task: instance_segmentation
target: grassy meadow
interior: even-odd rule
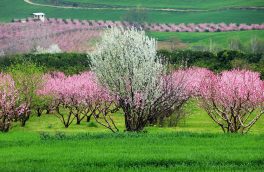
[[[185,109],[188,115],[186,119],[182,120],[177,127],[147,127],[144,133],[125,133],[121,131],[124,129],[124,120],[121,112],[117,113],[114,118],[121,132],[114,134],[94,122],[87,123],[83,121],[80,126],[73,124],[66,130],[54,115],[44,115],[40,117],[34,116],[30,119],[25,128],[15,125],[9,133],[0,134],[0,171],[174,171],[178,170],[199,171],[261,171],[264,167],[264,118],[260,119],[252,129],[249,134],[245,135],[235,134],[223,134],[220,128],[214,124],[204,111],[198,107],[195,101],[191,101],[186,105]]]
[[[28,4],[22,0],[2,0],[0,4],[0,22],[9,22],[15,18],[25,18],[30,16],[33,12],[37,12],[41,11],[47,14],[47,17],[60,18],[88,19],[95,20],[122,20],[127,13],[127,10],[103,9],[98,10],[86,9],[68,9],[49,7],[41,6],[37,6]],[[223,10],[217,10],[198,12],[183,12],[161,11],[147,11],[147,15],[146,22],[169,23],[198,23],[211,22],[218,23],[222,22],[229,23],[263,23],[264,14],[263,10],[251,10],[229,9],[225,9]],[[262,4],[261,1],[243,1],[244,6],[263,6],[263,2]],[[234,0],[230,1],[223,1],[222,7],[230,6],[231,2],[238,3]],[[146,3],[150,1],[147,1],[142,5],[147,4],[155,4],[158,6],[165,3],[162,1],[158,1],[154,3]],[[193,0],[187,8],[195,6],[197,8],[200,6]],[[208,3],[215,7],[219,6],[219,1],[212,1],[216,3]],[[131,1],[115,1],[118,2],[122,2],[122,4],[132,4]],[[206,3],[202,3],[200,8],[214,8],[212,7],[206,7]],[[175,2],[175,7],[170,8],[175,8],[179,5]],[[170,1],[167,1],[166,5],[170,5]],[[111,1],[107,1],[107,3],[112,3]],[[183,7],[179,6],[179,8],[185,8],[183,5]],[[97,3],[103,2],[102,0]]]
[[[219,1],[205,0],[201,1],[193,0],[144,0],[146,1],[138,0],[106,0],[108,1],[102,0],[62,0],[58,2],[55,2],[59,5],[62,5],[66,2],[70,2],[78,4],[78,6],[97,7],[134,7],[155,8],[160,8],[181,9],[205,9],[210,10],[226,8],[239,7],[256,7],[263,6],[263,1],[259,0],[250,0],[252,1],[244,0],[223,0]],[[55,4],[51,2],[53,1],[47,0],[32,0],[32,2],[34,2],[42,4]],[[197,5],[197,2],[199,2],[199,5]]]
[[[159,41],[159,46],[161,49],[164,48],[169,49],[172,44],[176,44],[175,47],[178,48],[191,48],[197,46],[203,46],[208,48],[210,46],[210,42],[212,43],[215,48],[223,49],[227,49],[229,48],[229,44],[231,40],[240,40],[243,46],[247,48],[250,46],[251,40],[255,38],[260,41],[264,42],[264,31],[262,30],[253,30],[249,31],[243,31],[221,32],[215,32],[211,33],[207,32],[195,32],[191,33],[185,32],[149,32],[148,35],[155,38]]]
[[[14,132],[4,135],[0,135],[0,141],[1,145],[0,150],[0,170],[3,171],[96,171],[174,171],[178,170],[195,171],[262,171],[264,167],[264,162],[263,135],[247,135],[243,136],[237,135],[211,134],[173,133],[137,134],[129,134],[125,133],[119,134],[77,134],[73,136],[66,136],[61,134],[51,135],[43,135],[41,138],[38,133],[20,132]]]

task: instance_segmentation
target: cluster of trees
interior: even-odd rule
[[[263,93],[264,87],[264,83],[259,77],[259,73],[243,70],[238,70],[226,71],[217,75],[205,68],[193,68],[176,70],[165,75],[159,76],[157,80],[149,82],[146,75],[142,78],[137,76],[128,80],[122,77],[112,77],[106,80],[105,84],[111,87],[103,87],[95,73],[91,72],[86,72],[77,75],[67,76],[60,72],[54,72],[43,75],[40,70],[31,64],[19,65],[12,69],[12,74],[0,74],[1,83],[0,88],[0,130],[4,132],[8,131],[12,123],[18,121],[24,126],[32,114],[35,110],[40,117],[45,110],[55,115],[67,129],[75,120],[78,125],[85,119],[88,123],[93,118],[101,125],[109,129],[113,132],[118,132],[119,130],[113,117],[114,113],[121,109],[123,110],[125,118],[126,131],[142,131],[146,125],[156,124],[163,119],[177,114],[173,113],[178,110],[191,98],[195,98],[199,100],[201,107],[205,109],[209,116],[221,127],[224,132],[237,132],[246,133],[257,121],[264,112],[264,98]],[[31,71],[22,69],[19,67],[33,67],[33,71],[30,74],[26,73]],[[144,85],[137,85],[141,81]],[[33,78],[28,80],[29,75]],[[120,82],[120,86],[115,84]],[[143,78],[147,80],[143,82]]]
[[[120,106],[124,112],[126,128],[129,131],[135,131],[142,130],[148,122],[160,115],[171,115],[174,109],[180,108],[190,95],[190,90],[199,90],[193,94],[203,99],[203,107],[212,111],[207,111],[209,115],[222,127],[224,131],[233,132],[244,131],[252,126],[263,113],[264,99],[263,90],[264,84],[258,73],[247,71],[235,71],[224,72],[219,75],[215,75],[211,72],[206,70],[199,70],[191,71],[189,75],[188,70],[181,73],[181,70],[176,72],[166,71],[165,65],[166,59],[157,56],[156,47],[156,40],[146,37],[144,31],[138,31],[134,28],[127,30],[114,28],[107,31],[102,38],[102,42],[97,47],[97,51],[91,55],[92,71],[94,71],[102,84],[118,96]],[[245,125],[245,123],[252,112],[257,108],[261,109],[259,113],[249,124]],[[219,122],[223,118],[223,123]],[[227,128],[224,123],[228,123]],[[222,93],[230,93],[225,95]],[[221,119],[218,119],[220,115]]]
[[[39,109],[40,115],[43,110],[54,110],[56,111],[55,115],[59,118],[67,129],[76,118],[76,123],[80,124],[82,120],[86,118],[88,123],[92,116],[100,124],[108,128],[114,132],[119,131],[110,115],[118,109],[116,103],[116,97],[110,94],[110,92],[99,84],[96,77],[94,73],[90,72],[85,72],[79,75],[67,76],[60,72],[56,73],[46,74],[44,77],[45,83],[42,89],[37,90],[37,94],[45,97],[47,101],[43,105],[38,107]]]
[[[91,63],[86,54],[66,53],[58,53],[54,54],[26,54],[7,56],[0,58],[0,68],[6,71],[15,63],[22,63],[26,61],[32,62],[38,66],[42,66],[45,67],[45,71],[60,71],[68,75],[71,74],[75,74],[90,70]]]
[[[204,67],[218,73],[224,70],[229,70],[235,68],[251,70],[256,71],[260,73],[262,78],[264,77],[264,57],[263,53],[245,53],[240,51],[230,50],[226,50],[215,53],[206,51],[177,50],[174,51],[160,50],[156,53],[166,59],[170,66],[176,69],[180,67],[182,68],[195,67]],[[13,63],[20,63],[24,61],[31,61],[39,66],[43,66],[49,71],[60,71],[66,74],[75,74],[90,70],[91,66],[90,59],[91,57],[81,53],[57,53],[55,54],[26,54],[6,56],[0,58],[0,66],[2,69],[6,69],[10,67]]]
[[[237,132],[246,133],[261,116],[264,112],[264,83],[260,78],[259,73],[246,70],[232,70],[216,74],[206,68],[181,68],[177,70],[167,67],[168,60],[158,55],[156,49],[156,40],[146,37],[144,31],[139,31],[134,28],[127,30],[120,28],[112,28],[103,35],[102,40],[97,46],[97,50],[89,55],[91,62],[91,71],[69,76],[59,72],[51,72],[44,74],[42,69],[31,63],[25,63],[13,65],[6,74],[2,73],[0,79],[0,127],[1,131],[8,131],[12,123],[19,120],[24,127],[33,110],[37,110],[39,117],[44,110],[51,112],[58,117],[65,127],[69,127],[74,121],[79,125],[84,118],[88,121],[93,117],[98,123],[114,132],[118,131],[112,114],[120,109],[124,114],[126,131],[142,131],[145,126],[156,123],[160,120],[171,116],[178,110],[191,98],[196,98],[212,119],[221,127],[224,132]]]
[[[175,68],[186,68],[195,66],[198,67],[204,67],[212,70],[213,71],[218,73],[225,70],[230,70],[235,68],[238,69],[243,69],[255,71],[260,73],[262,78],[264,77],[264,53],[245,53],[240,51],[232,50],[225,50],[214,53],[215,52],[203,51],[180,50],[170,51],[165,50],[161,50],[157,52],[161,56],[167,59],[170,65],[171,65]]]

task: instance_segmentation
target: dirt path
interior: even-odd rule
[[[145,10],[156,11],[163,11],[180,12],[204,12],[213,11],[222,10],[235,9],[252,10],[264,10],[264,7],[233,7],[231,8],[224,8],[212,10],[202,10],[196,9],[198,10],[190,9],[182,9],[164,8],[144,8]],[[43,4],[35,3],[29,0],[24,0],[24,2],[25,2],[32,5],[38,6],[49,7],[55,8],[72,9],[80,9],[97,10],[121,10],[126,11],[130,9],[131,8],[115,8],[99,7],[101,8],[93,7],[92,8],[86,7],[79,7],[65,6],[61,6],[53,5]]]

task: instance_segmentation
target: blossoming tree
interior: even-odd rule
[[[158,114],[163,113],[171,113],[172,109],[182,104],[181,101],[185,101],[187,97],[182,90],[182,83],[184,80],[179,81],[179,83],[175,84],[170,83],[170,80],[165,78],[165,67],[162,63],[156,52],[156,40],[146,36],[144,31],[139,31],[134,28],[126,30],[123,28],[113,28],[106,31],[102,38],[101,42],[97,46],[97,51],[91,54],[92,69],[96,74],[101,84],[107,86],[110,91],[118,97],[119,106],[124,110],[126,131],[138,131],[143,130],[148,123],[156,119]]]
[[[4,132],[8,132],[10,128],[12,123],[17,116],[19,116],[27,111],[25,104],[19,104],[19,95],[17,90],[15,86],[15,82],[14,81],[10,75],[4,74],[1,73],[0,76],[0,131]]]
[[[222,129],[225,132],[237,133],[238,132],[245,133],[249,131],[249,130],[264,113],[264,82],[260,78],[259,73],[243,70],[232,70],[223,72],[219,75],[212,74],[205,79],[202,83],[200,89],[200,94],[202,98],[202,107],[206,110],[208,114]]]
[[[38,91],[38,94],[47,96],[49,95],[53,97],[53,104],[55,107],[56,111],[55,115],[59,118],[66,128],[70,126],[75,118],[78,125],[86,117],[90,119],[92,115],[96,121],[100,124],[114,132],[119,131],[115,124],[111,116],[111,112],[115,111],[117,109],[115,105],[115,97],[111,96],[106,89],[98,84],[96,77],[93,72],[86,72],[78,75],[69,76],[65,76],[63,73],[59,73],[46,76],[47,81],[46,82],[44,88]],[[66,108],[66,113],[64,112]]]
[[[19,63],[15,64],[13,64],[8,70],[8,71],[14,80],[16,89],[19,97],[19,104],[23,104],[27,110],[23,112],[25,113],[20,114],[18,118],[20,121],[22,126],[24,127],[29,119],[35,106],[36,100],[38,99],[37,94],[36,95],[37,90],[41,88],[43,83],[42,80],[43,72],[43,68],[39,67],[35,64],[30,62],[24,62],[20,64]]]

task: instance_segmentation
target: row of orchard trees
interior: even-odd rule
[[[264,112],[264,83],[260,78],[258,73],[244,70],[235,70],[222,72],[221,74],[215,74],[209,70],[200,68],[181,69],[174,71],[170,70],[166,64],[166,60],[156,55],[156,40],[146,37],[144,31],[138,31],[134,28],[127,30],[120,28],[113,28],[106,31],[102,38],[102,40],[97,46],[97,50],[91,54],[92,71],[86,72],[71,76],[66,76],[61,72],[54,73],[42,74],[43,70],[30,63],[25,66],[17,64],[10,68],[9,74],[0,74],[0,127],[1,131],[8,131],[13,121],[20,121],[23,127],[34,109],[40,115],[43,110],[52,111],[61,121],[65,127],[69,127],[75,119],[79,125],[84,118],[88,121],[93,117],[95,121],[114,132],[119,131],[112,115],[121,108],[124,114],[126,131],[142,131],[146,125],[154,124],[161,119],[171,116],[178,110],[191,98],[197,98],[201,107],[203,107],[211,118],[215,122],[221,127],[224,132],[239,132],[246,133],[256,122]]]
[[[201,104],[211,118],[226,132],[247,132],[250,128],[260,117],[264,112],[264,83],[260,78],[258,73],[236,70],[224,72],[220,75],[216,75],[209,71],[204,69],[198,69],[180,70],[173,72],[167,70],[161,58],[156,55],[156,40],[146,37],[144,32],[133,29],[128,30],[113,28],[105,33],[102,38],[102,42],[97,47],[97,51],[91,55],[93,65],[92,70],[96,73],[98,78],[101,83],[118,96],[118,103],[124,112],[126,128],[129,131],[136,131],[141,130],[149,123],[156,120],[160,116],[166,116],[171,115],[174,110],[180,108],[190,97],[194,96],[201,99]],[[258,115],[252,117],[253,112]]]

